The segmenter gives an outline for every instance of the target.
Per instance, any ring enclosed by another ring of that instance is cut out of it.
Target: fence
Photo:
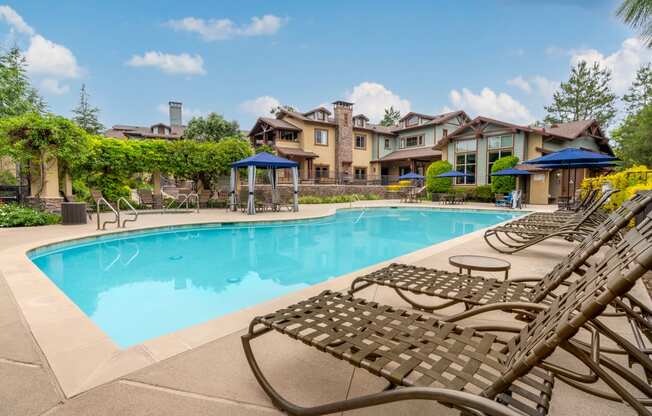
[[[28,186],[4,185],[0,185],[0,202],[5,203],[15,202],[16,203],[22,203],[27,195],[28,193]]]

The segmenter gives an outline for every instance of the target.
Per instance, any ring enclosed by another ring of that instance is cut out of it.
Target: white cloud
[[[240,36],[246,37],[257,36],[273,35],[287,22],[287,18],[282,18],[272,15],[265,15],[261,17],[252,17],[250,22],[239,26],[230,19],[213,19],[205,20],[201,18],[189,17],[177,20],[171,20],[167,22],[167,25],[178,31],[184,31],[198,33],[206,41],[210,41],[223,40]]]
[[[535,86],[538,93],[544,97],[547,102],[551,102],[554,92],[559,88],[560,82],[558,81],[551,80],[539,75],[538,75],[531,78],[531,83]]]
[[[457,90],[452,90],[449,96],[453,108],[461,108],[471,113],[501,120],[525,124],[531,123],[535,119],[526,107],[506,93],[502,93],[497,94],[492,90],[485,87],[479,94],[475,94],[464,87],[461,92]]]
[[[203,59],[199,54],[192,55],[185,53],[176,55],[164,53],[156,51],[149,51],[141,56],[137,55],[133,55],[131,59],[125,63],[129,66],[138,67],[155,67],[167,74],[176,75],[180,74],[187,75],[204,75],[206,72],[203,66]]]
[[[78,65],[75,56],[69,49],[62,45],[53,42],[38,34],[31,37],[30,44],[25,54],[28,71],[32,74],[41,75],[58,78],[78,78],[81,74],[81,69]]]
[[[354,103],[354,111],[356,114],[363,113],[373,121],[371,122],[377,122],[383,118],[385,109],[392,106],[403,114],[405,114],[410,111],[411,105],[410,101],[402,98],[385,87],[381,84],[372,82],[362,82],[354,87],[352,92],[348,93],[346,99]]]
[[[261,96],[254,99],[244,101],[239,105],[240,111],[251,114],[255,116],[269,115],[271,109],[276,107],[280,105],[280,101],[275,98],[270,96]]]
[[[634,78],[637,70],[640,66],[649,62],[652,58],[652,51],[645,46],[645,44],[636,38],[627,38],[622,44],[620,49],[607,56],[595,49],[576,50],[571,53],[571,64],[574,65],[583,60],[590,64],[596,62],[601,66],[608,69],[612,72],[612,81],[611,85],[616,94],[623,94],[627,90]]]
[[[48,93],[55,95],[62,95],[68,93],[70,89],[68,85],[62,84],[56,79],[50,78],[46,78],[41,81],[40,85],[42,90]]]
[[[527,79],[521,76],[516,77],[507,81],[507,85],[513,86],[528,94],[535,92],[545,98],[546,102],[552,100],[553,95],[559,86],[559,82],[547,78],[540,75],[536,75]]]
[[[524,92],[528,94],[531,93],[532,89],[529,83],[522,76],[518,76],[514,78],[507,81],[507,84],[514,87],[518,88]]]
[[[21,16],[13,9],[9,6],[5,5],[0,5],[0,20],[4,21],[11,26],[17,31],[30,36],[35,35],[35,30],[27,24]]]

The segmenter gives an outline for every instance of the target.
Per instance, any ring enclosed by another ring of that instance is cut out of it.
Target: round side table
[[[504,279],[507,280],[509,271],[511,267],[511,263],[501,259],[486,256],[468,255],[458,255],[449,257],[449,263],[454,266],[459,268],[461,274],[463,269],[467,269],[467,274],[471,274],[471,270],[479,271],[498,272],[503,271],[505,272]]]

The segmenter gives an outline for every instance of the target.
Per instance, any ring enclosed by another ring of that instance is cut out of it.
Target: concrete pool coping
[[[37,248],[75,239],[109,235],[109,232],[98,232],[87,227],[68,228],[63,226],[51,226],[58,231],[56,237],[48,237],[49,232],[0,251],[0,269],[36,341],[42,350],[65,395],[71,397],[97,386],[235,332],[247,326],[252,317],[284,306],[327,289],[338,290],[345,288],[355,276],[380,268],[392,262],[415,262],[476,238],[483,233],[483,229],[394,258],[373,265],[235,312],[142,343],[126,349],[121,349],[48,278],[27,258],[27,253]],[[302,211],[285,215],[261,215],[255,218],[240,216],[236,217],[213,210],[203,211],[207,214],[189,218],[173,218],[170,224],[143,224],[130,229],[139,231],[168,227],[175,224],[193,226],[200,224],[259,222],[286,220],[300,220],[330,216],[340,209],[347,209],[349,203],[310,208],[303,207]],[[368,203],[356,204],[351,208],[372,207],[400,207],[455,210],[488,210],[506,212],[519,212],[499,210],[487,205],[472,205],[453,207],[428,204],[399,204],[388,201],[375,201]],[[523,210],[527,212],[542,209]]]

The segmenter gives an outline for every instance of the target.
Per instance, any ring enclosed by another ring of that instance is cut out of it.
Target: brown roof
[[[149,127],[125,125],[115,125],[104,133],[105,137],[118,138],[151,138],[174,139],[180,139],[185,131],[186,126],[173,126],[171,127],[163,123],[158,123]],[[151,127],[163,126],[171,129],[171,134],[161,134],[152,132]]]
[[[384,156],[377,160],[382,162],[387,161],[392,161],[406,159],[412,159],[431,158],[443,155],[442,153],[429,147],[420,147],[422,148],[406,149],[395,151],[389,154]]]
[[[286,156],[293,156],[309,158],[315,158],[319,156],[315,153],[306,151],[302,149],[294,148],[288,148],[280,147],[276,146],[276,151],[277,149],[278,153]]]
[[[479,116],[464,124],[445,137],[437,143],[434,147],[436,149],[441,149],[450,142],[450,140],[455,138],[461,134],[467,129],[481,123],[487,123],[494,124],[507,127],[513,129],[529,132],[533,132],[534,130],[527,126],[518,125],[482,116]]]
[[[582,120],[570,122],[554,124],[544,129],[536,129],[545,134],[551,135],[563,138],[574,139],[580,136],[586,130],[592,125],[597,122],[594,120]]]
[[[363,114],[358,114],[352,117],[354,119],[361,118],[367,121],[369,121],[369,118],[367,117]]]
[[[315,123],[331,125],[336,125],[334,120],[330,117],[326,120],[322,120],[312,119],[307,117],[302,113],[297,112],[283,109],[282,108],[279,112],[281,116],[284,115],[297,118],[297,119],[308,122]],[[309,112],[304,114],[311,114]]]
[[[393,130],[394,132],[410,130],[411,129],[417,129],[422,127],[427,126],[437,125],[445,123],[451,119],[461,115],[463,115],[468,121],[469,117],[463,110],[451,111],[453,112],[444,113],[436,115],[427,115],[419,113],[411,112],[399,120],[401,121],[412,115],[417,115],[422,118],[428,119],[428,121],[424,123],[412,126],[402,127],[394,126]]]
[[[315,108],[304,113],[302,114],[306,116],[317,111],[321,111],[326,113],[326,114],[330,115],[332,114],[329,110],[324,107],[320,107],[322,106]]]

